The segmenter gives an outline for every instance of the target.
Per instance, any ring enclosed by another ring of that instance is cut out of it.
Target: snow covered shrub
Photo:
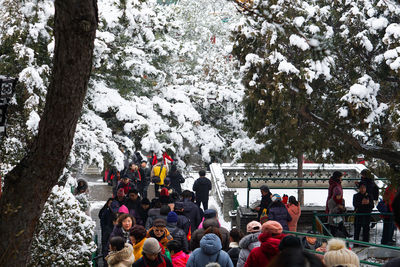
[[[65,187],[55,186],[45,206],[41,217],[33,240],[31,252],[32,253],[30,266],[90,266],[91,255],[97,247],[93,241],[93,232],[96,224],[82,210],[79,202],[71,193],[69,187]]]

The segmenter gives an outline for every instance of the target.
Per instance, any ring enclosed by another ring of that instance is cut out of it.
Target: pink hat
[[[261,227],[262,227],[260,222],[254,221],[252,221],[247,224],[247,229],[246,229],[248,233],[252,233],[261,231]]]
[[[121,213],[129,214],[129,212],[128,208],[124,205],[123,205],[119,208],[118,212]]]
[[[280,234],[281,234],[283,229],[281,224],[279,222],[271,220],[270,220],[266,222],[262,225],[262,233]]]

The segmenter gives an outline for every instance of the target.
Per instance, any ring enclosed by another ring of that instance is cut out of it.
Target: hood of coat
[[[240,241],[239,243],[239,247],[243,249],[247,249],[251,250],[252,248],[257,247],[260,245],[258,238],[261,233],[262,232],[255,232],[257,233],[252,233],[243,237]],[[249,247],[252,246],[251,248]]]
[[[269,256],[273,256],[278,254],[279,252],[279,245],[284,236],[286,235],[282,234],[274,236],[273,236],[269,233],[262,233],[264,234],[260,234],[259,239],[261,243],[261,245],[260,246],[263,253]]]
[[[125,247],[121,250],[119,251],[111,252],[106,258],[107,261],[109,265],[114,265],[122,261],[132,261],[133,264],[134,259],[133,252],[133,248],[131,244],[127,243],[125,243]]]
[[[204,253],[208,255],[213,255],[219,252],[222,248],[221,240],[220,239],[217,235],[213,234],[207,234],[201,239],[200,243],[200,247],[203,252]]]

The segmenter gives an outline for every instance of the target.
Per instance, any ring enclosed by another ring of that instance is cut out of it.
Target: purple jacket
[[[278,202],[274,202],[271,206],[268,211],[268,220],[273,220],[278,221],[282,226],[284,231],[285,230],[289,230],[289,228],[287,222],[292,220],[292,219],[287,209],[283,203],[279,201]]]

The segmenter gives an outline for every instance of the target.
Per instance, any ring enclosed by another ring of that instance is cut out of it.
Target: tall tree
[[[67,1],[55,0],[55,17],[54,21],[55,45],[52,77],[46,98],[45,108],[39,125],[38,134],[27,154],[15,168],[6,175],[4,191],[0,203],[0,252],[0,266],[25,266],[29,260],[32,238],[45,203],[52,189],[57,182],[67,161],[73,141],[76,126],[83,104],[91,71],[95,35],[98,21],[97,16],[97,0],[71,0]]]
[[[247,122],[251,132],[262,140],[274,133],[272,144],[280,142],[284,144],[298,143],[299,138],[295,136],[297,121],[301,120],[307,128],[300,140],[310,155],[317,154],[324,159],[348,160],[361,153],[367,157],[383,160],[393,167],[400,165],[399,138],[399,118],[400,95],[398,91],[400,59],[396,48],[399,44],[398,25],[398,14],[400,7],[396,1],[365,0],[359,1],[288,1],[284,0],[280,2],[264,0],[245,6],[238,1],[240,10],[248,17],[236,27],[234,34],[235,41],[233,52],[241,61],[244,77],[243,81],[247,91],[245,101]],[[293,131],[287,126],[292,121]]]

